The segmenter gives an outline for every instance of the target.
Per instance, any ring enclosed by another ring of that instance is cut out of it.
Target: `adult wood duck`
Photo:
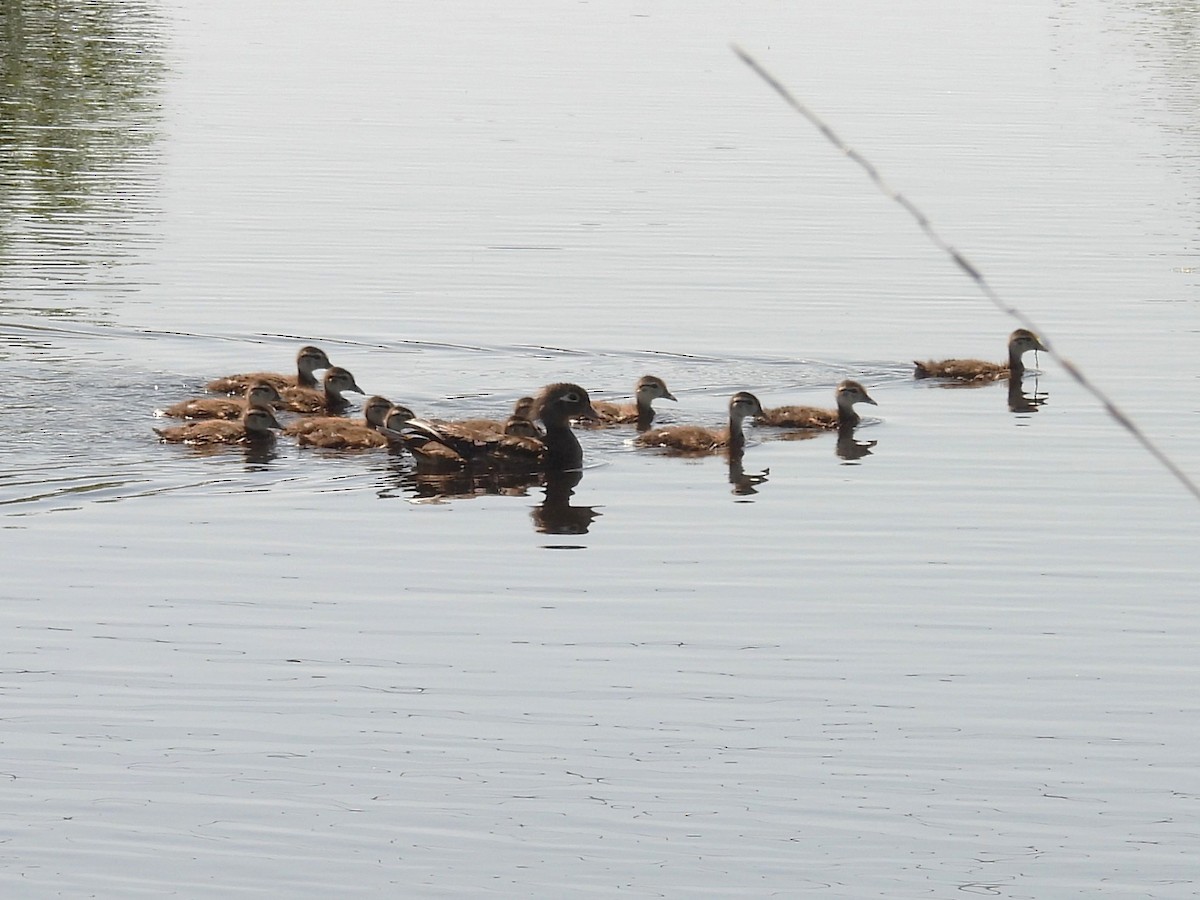
[[[569,382],[548,385],[536,398],[533,415],[543,424],[544,434],[540,437],[528,437],[528,427],[522,420],[510,420],[506,429],[515,432],[479,437],[453,433],[436,423],[416,419],[408,421],[398,435],[420,464],[439,468],[474,467],[507,469],[561,471],[580,469],[583,458],[582,449],[571,428],[572,419],[593,419],[596,415],[585,389]]]

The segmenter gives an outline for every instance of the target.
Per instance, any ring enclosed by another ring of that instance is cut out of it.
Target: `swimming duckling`
[[[200,419],[239,419],[249,407],[273,410],[276,403],[283,402],[278,390],[268,382],[258,381],[247,387],[243,398],[219,397],[193,398],[173,405],[160,412],[164,416],[177,418]]]
[[[280,424],[269,410],[252,407],[246,410],[239,422],[215,419],[193,422],[169,428],[153,430],[166,442],[200,445],[249,443],[275,440],[271,429],[280,429]]]
[[[844,379],[835,390],[837,410],[830,410],[816,407],[798,406],[785,406],[766,410],[758,419],[759,424],[765,425],[809,429],[822,429],[831,430],[856,426],[860,421],[860,417],[852,407],[859,402],[877,405],[860,382]]]
[[[364,417],[360,419],[349,419],[342,417],[318,416],[306,417],[295,420],[283,428],[284,433],[298,437],[300,446],[315,446],[327,449],[368,449],[388,446],[389,440],[377,429],[385,424],[387,415],[394,406],[388,399],[373,395],[364,402]]]
[[[509,419],[505,434],[474,438],[445,431],[436,423],[419,420],[408,421],[399,436],[420,463],[443,468],[473,466],[559,471],[581,468],[583,451],[571,428],[571,419],[593,419],[595,415],[586,391],[578,385],[566,383],[548,385],[535,400],[534,414],[544,425],[544,434],[540,438],[528,436],[528,425]]]
[[[635,438],[635,444],[646,447],[660,447],[680,453],[701,455],[726,451],[735,454],[739,453],[746,447],[743,423],[746,418],[757,418],[765,414],[760,402],[752,393],[738,391],[731,399],[729,405],[729,424],[727,428],[713,429],[688,425],[677,425],[645,432]]]
[[[600,418],[599,425],[629,424],[636,423],[638,432],[649,429],[655,415],[651,402],[656,399],[667,399],[673,401],[677,399],[669,390],[663,379],[650,375],[646,375],[639,379],[635,388],[635,403],[615,403],[597,400],[593,405]]]
[[[284,387],[280,392],[289,411],[308,414],[316,413],[339,414],[350,406],[350,402],[343,397],[343,393],[349,391],[361,394],[366,394],[357,384],[352,374],[346,369],[339,367],[331,367],[325,372],[322,389],[298,386]]]
[[[481,418],[449,422],[434,419],[440,427],[451,427],[464,436],[473,436],[484,437],[490,434],[503,434],[507,424],[515,418],[523,419],[531,423],[535,429],[540,432],[532,418],[535,398],[526,396],[518,399],[514,404],[513,410],[508,419],[502,421],[493,419]]]
[[[1022,358],[1025,353],[1031,351],[1046,351],[1045,347],[1034,333],[1026,329],[1017,329],[1011,333],[1008,343],[1009,360],[1007,364],[999,364],[973,359],[950,359],[939,361],[915,361],[915,377],[919,379],[929,377],[955,379],[960,381],[984,383],[1000,380],[1011,376],[1020,379],[1025,369]]]
[[[318,381],[313,373],[317,370],[330,368],[332,364],[323,350],[314,346],[303,346],[297,354],[297,372],[295,376],[276,373],[249,373],[232,375],[209,382],[205,389],[215,393],[242,393],[254,382],[265,382],[282,391],[285,387],[294,386],[313,388],[318,387]]]

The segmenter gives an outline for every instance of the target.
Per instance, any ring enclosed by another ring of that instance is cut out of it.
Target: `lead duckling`
[[[799,406],[786,406],[765,410],[763,415],[758,418],[758,423],[762,425],[808,429],[818,429],[831,430],[854,427],[862,420],[852,407],[858,402],[878,405],[860,382],[845,379],[837,387],[835,393],[837,408],[832,410],[817,407]]]
[[[238,419],[250,408],[273,410],[276,404],[283,402],[278,390],[268,382],[258,381],[247,387],[243,398],[223,397],[194,398],[177,403],[161,411],[161,415],[168,417],[192,419]]]
[[[300,446],[314,446],[326,449],[366,449],[386,447],[390,442],[378,429],[385,425],[387,416],[394,405],[387,399],[376,395],[367,399],[363,406],[364,416],[360,420],[334,416],[313,416],[296,419],[284,427],[283,433],[297,437]]]
[[[1045,347],[1034,333],[1026,329],[1017,329],[1011,333],[1008,342],[1008,364],[1000,364],[974,359],[950,359],[938,361],[915,361],[915,378],[945,378],[968,382],[986,383],[1013,377],[1019,379],[1025,370],[1022,358],[1025,353],[1031,351],[1046,351]]]
[[[239,444],[274,441],[273,430],[281,428],[280,424],[269,410],[257,408],[248,408],[239,421],[231,421],[214,419],[187,423],[183,425],[162,429],[153,429],[163,441],[173,443],[184,443],[196,445]]]
[[[594,419],[596,415],[586,391],[574,383],[556,383],[545,387],[534,403],[534,416],[541,421],[545,431],[541,437],[528,436],[529,426],[510,417],[505,434],[471,438],[443,432],[437,424],[421,420],[409,420],[398,435],[419,462],[442,468],[474,466],[554,471],[580,469],[583,459],[582,449],[571,428],[572,419]]]
[[[330,367],[325,373],[321,389],[297,386],[285,387],[279,390],[288,411],[308,414],[317,413],[338,414],[344,411],[352,404],[342,396],[344,392],[365,393],[357,384],[353,375],[347,370],[341,367]]]
[[[662,447],[679,453],[701,455],[727,451],[733,454],[741,453],[745,446],[744,419],[762,417],[764,411],[758,398],[748,392],[738,392],[733,395],[729,404],[729,423],[727,428],[714,429],[690,425],[676,425],[645,432],[634,439],[636,445],[647,447]]]
[[[332,364],[323,350],[317,347],[309,345],[301,348],[297,356],[297,372],[295,376],[285,374],[261,372],[237,374],[217,379],[208,383],[206,390],[216,393],[242,393],[255,382],[266,382],[281,391],[285,388],[295,386],[310,388],[316,388],[318,384],[314,371],[331,368]]]
[[[646,431],[656,415],[651,403],[657,399],[677,400],[661,378],[649,374],[639,379],[635,386],[635,401],[631,403],[618,403],[602,401],[594,402],[593,406],[600,417],[598,425],[636,424],[638,431]]]

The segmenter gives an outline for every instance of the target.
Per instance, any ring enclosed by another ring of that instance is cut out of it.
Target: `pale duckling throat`
[[[322,389],[303,387],[284,387],[280,392],[289,411],[301,413],[324,413],[341,414],[351,405],[342,395],[346,392],[366,394],[357,384],[353,375],[346,369],[339,367],[331,367],[325,371]]]
[[[617,403],[602,401],[593,402],[593,406],[599,416],[598,425],[635,424],[640,432],[649,428],[655,416],[652,404],[654,400],[661,399],[676,401],[676,397],[672,394],[663,380],[657,376],[647,375],[639,379],[635,387],[635,399],[633,403]]]
[[[269,410],[250,407],[243,415],[240,421],[214,420],[199,421],[164,429],[154,429],[164,442],[200,445],[227,444],[241,444],[274,441],[273,430],[281,428],[280,424]]]
[[[295,386],[311,388],[319,387],[314,371],[331,368],[332,364],[323,350],[314,346],[305,346],[300,349],[297,356],[297,370],[296,375],[262,372],[238,374],[217,379],[208,383],[206,390],[216,393],[242,393],[255,382],[266,382],[279,390]]]
[[[659,447],[683,454],[703,455],[725,451],[736,454],[741,453],[745,446],[744,421],[749,418],[757,419],[765,413],[759,399],[749,392],[737,392],[731,399],[729,405],[729,425],[722,429],[712,429],[699,426],[679,425],[644,432],[635,439],[636,445],[648,447]]]
[[[259,381],[246,388],[244,398],[217,397],[193,398],[173,405],[160,412],[164,416],[176,418],[199,419],[240,419],[248,408],[273,410],[276,404],[283,402],[280,393],[272,384]]]
[[[837,386],[835,393],[837,408],[832,410],[817,407],[799,406],[787,406],[768,409],[758,419],[758,424],[781,427],[832,430],[857,426],[861,420],[854,408],[854,404],[863,403],[877,405],[876,401],[870,397],[865,387],[857,381],[844,380]]]
[[[1011,377],[1020,379],[1025,371],[1023,356],[1030,351],[1046,351],[1045,347],[1034,333],[1026,329],[1017,329],[1011,333],[1008,342],[1008,364],[1001,364],[975,359],[950,359],[938,361],[915,361],[915,378],[944,378],[967,382],[991,382]]]

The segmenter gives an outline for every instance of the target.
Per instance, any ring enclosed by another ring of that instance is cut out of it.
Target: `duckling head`
[[[269,410],[261,408],[249,408],[243,417],[243,424],[248,434],[268,435],[272,429],[282,429],[281,425]]]
[[[363,409],[364,417],[369,425],[378,427],[384,425],[389,411],[394,405],[387,398],[376,395],[370,397],[365,401]]]
[[[531,419],[515,415],[513,415],[506,420],[504,424],[503,433],[509,436],[516,436],[541,439],[542,435],[536,424]]]
[[[532,420],[536,401],[534,397],[530,396],[525,396],[520,398],[515,402],[511,416]]]
[[[838,405],[843,408],[850,407],[857,403],[861,402],[878,406],[877,402],[869,396],[865,387],[859,382],[852,380],[844,380],[838,385],[836,392]]]
[[[1044,351],[1047,349],[1042,343],[1035,333],[1027,329],[1022,328],[1012,332],[1009,339],[1009,344],[1010,350],[1022,354],[1031,350]]]
[[[277,403],[282,401],[282,397],[276,387],[266,381],[256,381],[247,388],[245,398],[248,407],[270,409]]]
[[[388,410],[384,418],[383,426],[389,430],[399,432],[408,421],[416,418],[415,413],[410,409],[401,405],[392,405]]]
[[[316,370],[332,368],[332,364],[325,352],[317,347],[309,345],[301,348],[297,355],[298,366],[310,372]]]
[[[655,399],[667,399],[673,401],[678,400],[667,387],[666,382],[656,376],[648,375],[639,379],[636,388],[636,396],[638,401],[648,403]]]
[[[757,397],[749,392],[742,391],[734,394],[729,402],[730,419],[739,422],[747,418],[756,417],[764,414],[763,408]]]
[[[323,381],[327,393],[340,398],[343,393],[347,391],[366,395],[364,391],[358,386],[353,375],[346,369],[339,367],[332,367],[327,370]]]

